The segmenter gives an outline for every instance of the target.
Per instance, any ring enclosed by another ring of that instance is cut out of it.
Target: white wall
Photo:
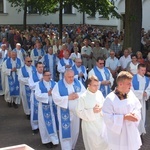
[[[7,0],[4,0],[4,14],[0,14],[0,24],[23,24],[23,11],[18,14],[18,13],[16,10],[16,8],[11,7]],[[122,23],[120,19],[111,18],[108,20],[104,18],[99,18],[99,16],[97,13],[95,18],[91,18],[87,17],[90,15],[85,15],[85,22],[86,24],[90,24],[104,26],[116,26],[119,31],[122,30]],[[27,17],[27,24],[41,24],[53,22],[51,23],[55,24],[59,24],[59,16],[58,11],[57,13],[48,15],[48,16],[41,15],[35,14],[28,14]],[[83,13],[79,13],[76,9],[73,9],[73,10],[75,14],[64,14],[63,17],[63,24],[82,24],[83,22]],[[150,29],[149,12],[150,0],[143,0],[143,18],[142,27],[146,28],[145,29],[145,30],[149,30]],[[122,14],[126,13],[125,12],[125,0],[118,0],[114,2],[116,3],[115,4],[118,8],[118,12]]]

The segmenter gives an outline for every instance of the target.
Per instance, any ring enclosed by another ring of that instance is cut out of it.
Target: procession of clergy
[[[115,77],[114,75],[118,70],[119,65],[116,66],[114,73],[109,65],[116,65],[116,63],[111,62],[111,57],[105,62],[104,58],[98,57],[93,68],[90,68],[90,48],[87,46],[82,47],[81,52],[82,59],[77,57],[70,59],[70,53],[67,49],[62,52],[62,58],[58,58],[56,54],[53,53],[53,47],[49,48],[47,54],[41,47],[41,43],[37,42],[35,47],[31,52],[30,56],[21,48],[21,44],[17,42],[15,50],[7,50],[5,44],[2,44],[0,54],[1,67],[0,94],[4,96],[5,101],[8,103],[8,107],[13,107],[17,109],[21,102],[26,116],[30,121],[32,130],[36,134],[39,130],[42,142],[48,149],[57,146],[60,142],[62,150],[71,150],[75,149],[76,143],[78,138],[80,126],[80,118],[82,121],[82,132],[84,144],[86,150],[139,150],[142,144],[141,136],[146,133],[145,129],[146,109],[145,104],[149,97],[150,93],[150,89],[149,78],[145,76],[146,68],[145,64],[134,64],[130,58],[132,64],[128,67],[132,69],[133,73],[132,74],[126,71],[122,71]],[[114,83],[114,77],[117,85],[116,89],[111,90]],[[109,53],[114,55],[114,50]],[[82,65],[82,60],[87,66]],[[136,57],[135,54],[130,57]],[[57,79],[59,74],[59,81]]]

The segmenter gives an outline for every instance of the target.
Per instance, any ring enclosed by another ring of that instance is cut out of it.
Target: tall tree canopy
[[[60,39],[62,36],[62,23],[63,25],[62,18],[63,16],[62,11],[64,7],[68,4],[73,4],[71,5],[78,9],[79,12],[84,12],[90,15],[95,14],[93,13],[97,12],[105,17],[109,18],[109,15],[114,16],[118,18],[121,16],[117,13],[116,8],[113,4],[113,3],[108,0],[70,0],[8,0],[11,4],[12,7],[16,7],[19,13],[22,10],[24,10],[24,20],[23,18],[24,30],[26,27],[26,21],[27,7],[32,6],[32,7],[37,9],[40,14],[47,15],[52,12],[60,11],[59,12],[59,21],[60,29],[59,27],[60,35]]]

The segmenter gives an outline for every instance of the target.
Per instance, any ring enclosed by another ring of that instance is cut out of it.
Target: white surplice
[[[41,92],[40,88],[38,83],[35,89],[35,96],[38,101],[39,101],[38,110],[38,117],[39,129],[42,142],[44,144],[51,142],[55,145],[60,143],[59,142],[57,132],[55,118],[53,111],[52,100],[52,96],[48,96],[48,93],[42,93],[42,90]],[[51,112],[51,114],[53,126],[54,134],[50,135],[47,130],[47,128],[45,124],[45,121],[43,115],[43,110],[42,103],[47,104],[48,104],[49,101]],[[51,86],[50,82],[45,82],[47,81],[43,80],[43,84],[44,84],[48,91],[50,90]]]
[[[34,110],[34,98],[35,94],[34,96],[36,85],[37,85],[39,81],[35,82],[34,83],[33,76],[33,75],[29,77],[29,86],[31,90],[30,103],[30,108],[31,112],[30,117],[30,121],[32,129],[33,130],[39,129],[38,128],[38,120],[33,120]],[[41,80],[43,76],[44,75],[37,72],[38,79]]]
[[[139,100],[142,106],[141,113],[141,120],[139,126],[139,130],[140,134],[145,134],[146,132],[145,126],[146,116],[146,102],[148,99],[150,95],[150,85],[146,88],[148,89],[145,89],[146,79],[145,81],[145,76],[143,76],[143,77],[138,74],[137,75],[137,79],[139,83],[139,90],[134,90],[133,86],[132,89],[134,93]],[[145,97],[143,97],[144,90],[147,94],[147,96]]]
[[[82,119],[82,131],[83,139],[85,147],[86,150],[109,150],[107,142],[107,137],[105,125],[103,119],[101,112],[97,113],[94,113],[93,110],[96,104],[102,107],[104,100],[104,98],[102,94],[99,90],[95,93],[90,92],[88,89],[80,96],[80,97],[78,101],[77,112],[78,116]]]
[[[52,91],[52,95],[54,103],[57,105],[57,109],[59,125],[59,136],[61,144],[61,150],[70,150],[74,149],[76,144],[79,133],[79,126],[80,122],[79,118],[76,113],[76,109],[78,101],[78,99],[74,100],[68,100],[68,96],[61,96],[59,92],[58,84],[56,84],[53,89]],[[69,106],[70,117],[71,125],[71,138],[67,139],[62,139],[62,134],[61,123],[61,119],[60,108],[64,108],[67,109],[68,107]],[[68,94],[75,92],[73,87],[74,83],[70,84],[66,84],[68,83],[64,80],[64,83],[66,87],[68,90]],[[81,91],[77,93],[80,96],[85,90],[85,88],[79,80],[81,87]],[[61,88],[63,88],[62,86]]]
[[[27,115],[30,115],[30,109],[28,105],[27,97],[26,96],[25,85],[29,86],[29,78],[30,77],[33,75],[32,74],[32,66],[29,66],[25,65],[25,67],[29,75],[30,76],[29,77],[26,77],[23,76],[21,68],[18,75],[18,79],[20,83],[20,94],[22,101],[24,113]]]
[[[142,144],[141,141],[140,134],[138,129],[138,125],[141,118],[141,105],[139,101],[132,91],[130,89],[130,91],[128,94],[127,99],[121,100],[118,97],[114,92],[111,92],[106,98],[103,105],[102,109],[104,121],[106,125],[107,128],[108,142],[111,150],[138,150]],[[138,121],[137,122],[127,121],[129,120],[124,120],[124,115],[128,114],[129,113],[133,113],[138,117]]]
[[[59,75],[59,79],[62,79],[65,71],[66,71],[66,67],[61,65],[60,60],[58,63],[57,70],[60,74]],[[69,65],[69,63],[70,59],[61,58],[64,60],[65,65]],[[71,69],[74,64],[74,63],[71,59],[72,63],[72,66],[69,68]]]
[[[2,70],[3,58],[0,58],[0,70],[1,78],[0,76],[1,80],[1,84],[2,90],[0,90],[0,95],[4,95],[4,89],[3,86],[4,88],[3,83],[4,78],[3,80],[4,76]]]
[[[3,62],[2,70],[4,75],[4,79],[3,83],[5,83],[5,87],[4,85],[5,89],[4,88],[5,97],[5,101],[11,103],[11,102],[15,102],[16,104],[20,104],[20,96],[10,96],[10,91],[8,81],[8,77],[11,73],[11,69],[8,69],[7,66],[6,62],[7,60]],[[12,68],[15,68],[17,64],[16,60],[18,59],[14,60],[11,59]],[[13,79],[15,80],[15,72],[12,72]],[[17,76],[18,74],[20,70],[21,69],[17,69]],[[23,62],[21,60],[21,68],[23,66]]]

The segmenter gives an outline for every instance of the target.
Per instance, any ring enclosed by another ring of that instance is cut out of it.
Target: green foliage
[[[103,17],[108,18],[109,18],[109,14],[111,17],[115,17],[119,18],[121,17],[116,10],[118,9],[114,6],[114,1],[110,2],[109,0],[85,0],[87,1],[83,0],[72,0],[73,2],[73,6],[79,10],[79,12],[85,12],[90,15],[94,14],[93,13],[93,11],[97,12],[101,15],[103,15]]]
[[[114,5],[114,0],[108,1],[110,0],[62,0],[62,8],[64,8],[66,4],[71,4],[76,8],[77,8],[79,12],[84,12],[90,15],[92,15],[96,13],[97,11],[101,16],[102,14],[105,18],[109,18],[109,16],[114,17],[120,18],[120,16],[117,12],[117,8]],[[27,1],[27,7],[29,6],[33,6],[31,7],[34,8],[38,10],[40,14],[44,15],[48,15],[49,13],[53,13],[59,10],[59,5],[61,1],[59,0],[8,0],[11,4],[12,7],[16,7],[19,13],[23,9],[25,5],[25,1]]]

